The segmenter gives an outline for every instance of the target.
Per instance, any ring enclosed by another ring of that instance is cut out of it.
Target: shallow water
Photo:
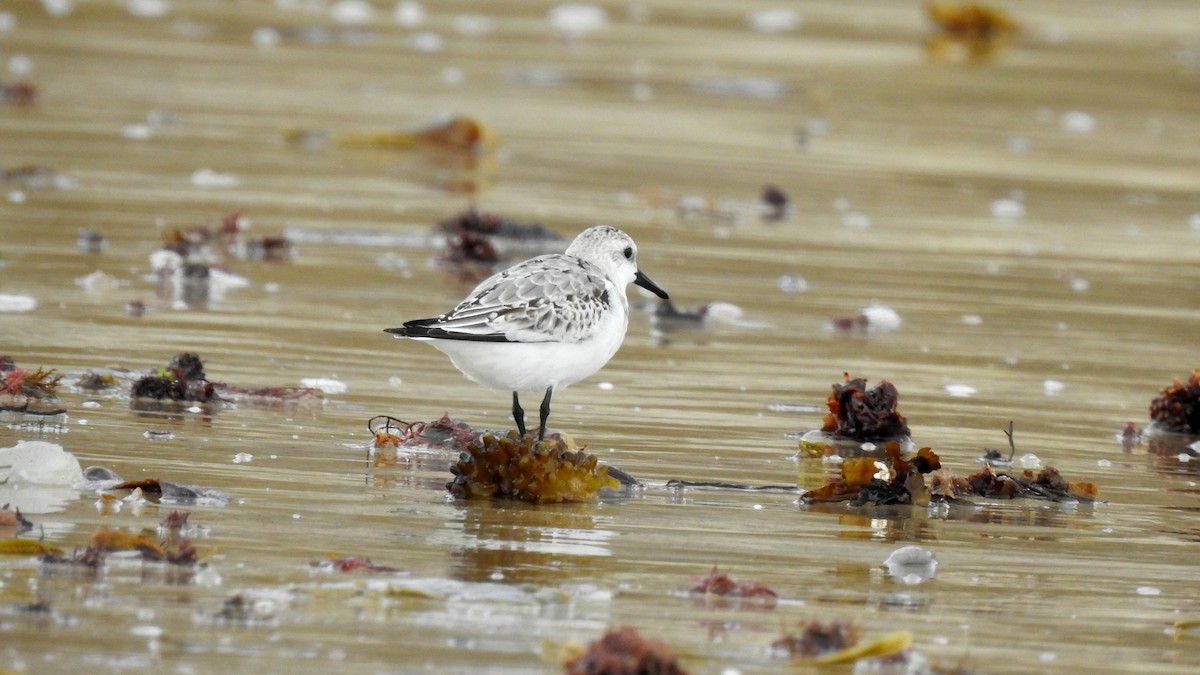
[[[1170,627],[1200,617],[1200,585],[1194,573],[1198,463],[1145,444],[1126,452],[1115,437],[1128,421],[1145,423],[1150,398],[1197,365],[1200,119],[1195,110],[1199,8],[1187,2],[1063,4],[1008,3],[1025,30],[988,64],[934,63],[920,47],[930,31],[916,5],[804,3],[799,28],[774,35],[754,31],[738,3],[690,2],[609,6],[607,26],[575,38],[555,33],[541,4],[489,3],[482,35],[475,5],[428,6],[424,24],[404,27],[382,3],[365,26],[338,25],[327,2],[175,3],[22,3],[8,9],[0,42],[10,83],[27,55],[40,94],[34,106],[0,105],[1,169],[44,165],[66,179],[55,187],[6,182],[0,208],[0,293],[36,297],[35,311],[0,314],[0,350],[22,366],[76,373],[109,365],[144,373],[186,350],[201,354],[210,379],[245,386],[298,385],[303,377],[337,379],[346,390],[302,406],[230,406],[213,414],[141,415],[122,397],[63,392],[64,431],[0,428],[0,447],[41,436],[128,479],[160,477],[228,492],[228,506],[189,506],[205,565],[191,576],[134,560],[111,559],[97,578],[52,572],[25,558],[0,558],[0,665],[19,672],[113,671],[555,672],[558,647],[625,623],[669,643],[692,673],[781,671],[768,645],[801,620],[849,618],[866,637],[906,628],[931,664],[981,671],[1193,672],[1200,663],[1200,637]],[[539,221],[566,237],[597,221],[619,225],[639,241],[641,267],[684,308],[720,300],[742,308],[741,321],[657,339],[645,314],[634,315],[624,348],[600,374],[556,395],[551,424],[651,486],[640,496],[565,507],[452,502],[445,491],[447,457],[424,453],[390,468],[372,468],[366,420],[379,413],[428,420],[447,412],[476,426],[507,428],[508,396],[471,385],[435,349],[390,339],[380,329],[448,309],[471,285],[432,261],[431,225],[472,205],[522,222]],[[817,411],[841,373],[896,383],[916,443],[933,447],[955,474],[971,474],[984,447],[1007,449],[1003,428],[1013,420],[1018,454],[1033,453],[1071,479],[1098,483],[1101,503],[985,502],[974,508],[865,510],[798,504],[795,493],[665,488],[668,479],[815,486],[824,467],[794,458],[794,433],[820,426],[821,412],[781,412],[780,403]],[[193,306],[173,305],[146,276],[164,230],[214,224],[236,210],[253,221],[252,237],[288,232],[300,242],[294,262],[229,262],[250,284]],[[477,159],[438,150],[289,146],[283,130],[362,131],[416,126],[449,111],[484,119],[504,140],[497,152]],[[150,533],[171,507],[153,504],[102,514],[89,490],[30,517],[59,548],[82,548],[99,525]],[[779,592],[776,609],[710,606],[681,594],[714,566]],[[936,579],[911,587],[885,575],[883,559],[904,543],[929,547],[939,559]],[[875,301],[895,309],[903,323],[894,331],[844,335],[826,325]],[[395,575],[340,575],[313,564],[352,554],[404,570]],[[780,223],[758,218],[757,195],[770,182],[790,196],[794,210]],[[75,245],[81,227],[104,233],[108,249],[89,255]],[[89,293],[75,279],[101,269],[114,286]],[[251,608],[234,619],[221,609],[240,593]],[[779,290],[784,274],[804,277],[803,293]],[[125,312],[132,299],[146,302],[143,318]]]

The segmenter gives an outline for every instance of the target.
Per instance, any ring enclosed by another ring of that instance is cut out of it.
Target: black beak
[[[635,285],[639,286],[648,290],[663,299],[669,299],[667,292],[661,288],[639,270],[635,275]]]

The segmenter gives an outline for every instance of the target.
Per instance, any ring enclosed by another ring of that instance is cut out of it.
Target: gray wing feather
[[[447,332],[471,335],[504,335],[510,340],[523,342],[560,341],[574,342],[585,339],[593,333],[599,316],[609,308],[611,297],[605,277],[593,265],[555,253],[528,260],[495,275],[482,282],[456,308],[438,318],[437,326]]]

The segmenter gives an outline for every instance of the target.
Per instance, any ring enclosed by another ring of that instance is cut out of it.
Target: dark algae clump
[[[1200,368],[1192,371],[1186,382],[1181,382],[1177,377],[1172,383],[1161,390],[1159,395],[1150,402],[1150,417],[1162,430],[1195,435],[1200,435]]]

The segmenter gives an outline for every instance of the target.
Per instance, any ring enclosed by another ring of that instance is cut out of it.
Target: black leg
[[[526,433],[526,430],[524,422],[524,412],[520,405],[518,397],[518,393],[514,390],[512,399],[513,403],[512,413],[516,423],[519,434],[523,437]]]
[[[538,441],[542,440],[545,434],[547,421],[550,411],[550,403],[553,391],[553,387],[548,387],[540,407],[540,427]]]

